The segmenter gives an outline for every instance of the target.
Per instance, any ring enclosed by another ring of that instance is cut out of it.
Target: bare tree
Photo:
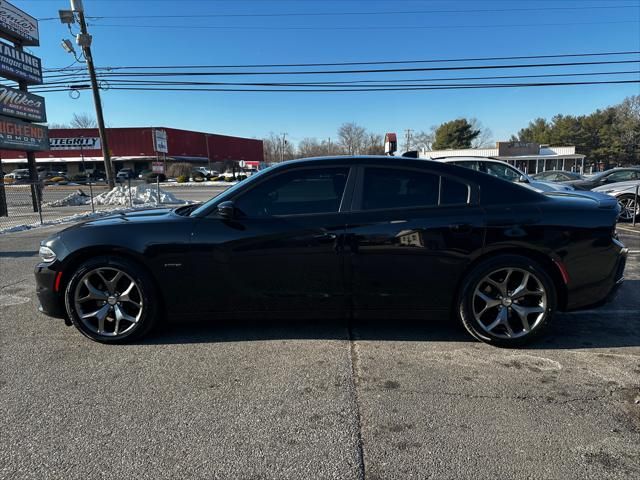
[[[413,137],[413,143],[415,147],[419,150],[428,151],[432,150],[432,145],[434,141],[435,137],[435,126],[432,126],[430,132],[424,131],[420,131],[416,133]]]
[[[473,130],[479,130],[479,134],[472,142],[472,148],[485,148],[493,146],[493,134],[491,130],[487,128],[476,118],[469,119]]]
[[[366,129],[353,122],[343,124],[339,127],[338,132],[339,144],[343,147],[346,154],[351,155],[357,155],[362,153],[366,144]]]
[[[268,138],[263,139],[263,149],[265,162],[270,163],[276,163],[282,160],[290,160],[295,158],[295,151],[292,144],[281,136],[271,132]]]
[[[371,132],[367,132],[365,138],[364,153],[368,155],[384,155],[384,136]]]
[[[68,124],[61,123],[57,123],[53,122],[55,123],[49,123],[48,126],[49,129],[66,129],[70,128],[70,125]]]
[[[80,114],[74,113],[70,125],[73,128],[96,128],[97,124],[96,120],[90,115],[86,113],[82,113]]]

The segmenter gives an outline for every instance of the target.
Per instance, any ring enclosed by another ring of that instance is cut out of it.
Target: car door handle
[[[449,225],[449,229],[457,233],[468,233],[472,231],[472,225],[470,224],[452,224],[454,225]]]

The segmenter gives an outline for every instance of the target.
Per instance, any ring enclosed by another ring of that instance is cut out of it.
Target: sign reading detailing
[[[101,146],[100,137],[72,137],[70,138],[50,138],[50,150],[79,150],[83,149],[92,150],[100,150]]]
[[[33,17],[4,0],[0,0],[0,35],[10,40],[17,40],[25,46],[39,46],[39,33],[37,20]]]
[[[31,55],[23,51],[18,50],[5,43],[0,43],[0,76],[17,81],[23,80],[32,85],[41,84],[42,80],[41,62],[39,58]]]
[[[48,128],[40,125],[27,123],[20,120],[13,119],[8,117],[0,116],[0,149],[31,151],[43,151],[49,149]]]
[[[45,99],[42,97],[8,87],[0,85],[0,114],[6,115],[31,121],[38,122],[46,122]]]

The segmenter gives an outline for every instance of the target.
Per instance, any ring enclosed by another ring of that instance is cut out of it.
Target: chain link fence
[[[24,226],[28,227],[61,221],[69,218],[85,216],[90,213],[108,210],[121,209],[158,205],[162,203],[162,196],[156,184],[149,185],[128,180],[118,186],[116,190],[110,192],[107,185],[87,182],[82,184],[66,185],[45,185],[41,183],[5,184],[0,184],[0,232]],[[139,200],[135,194],[137,185],[143,185],[147,194],[145,201]]]

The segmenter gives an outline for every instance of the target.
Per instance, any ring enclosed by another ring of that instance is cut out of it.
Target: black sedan
[[[615,183],[637,180],[640,180],[640,167],[628,167],[626,168],[616,168],[595,174],[595,175],[578,180],[563,182],[563,184],[572,186],[578,190],[590,190],[598,187]]]
[[[542,194],[477,171],[432,161],[383,157],[341,157],[286,162],[252,176],[204,204],[133,212],[96,219],[68,228],[41,243],[42,262],[36,267],[37,291],[43,313],[65,318],[90,339],[110,343],[132,340],[146,334],[163,315],[170,318],[315,317],[324,318],[367,317],[457,318],[475,338],[497,345],[515,345],[533,339],[545,329],[556,311],[573,310],[605,302],[622,282],[627,249],[616,238],[617,201],[605,195],[564,193]]]

